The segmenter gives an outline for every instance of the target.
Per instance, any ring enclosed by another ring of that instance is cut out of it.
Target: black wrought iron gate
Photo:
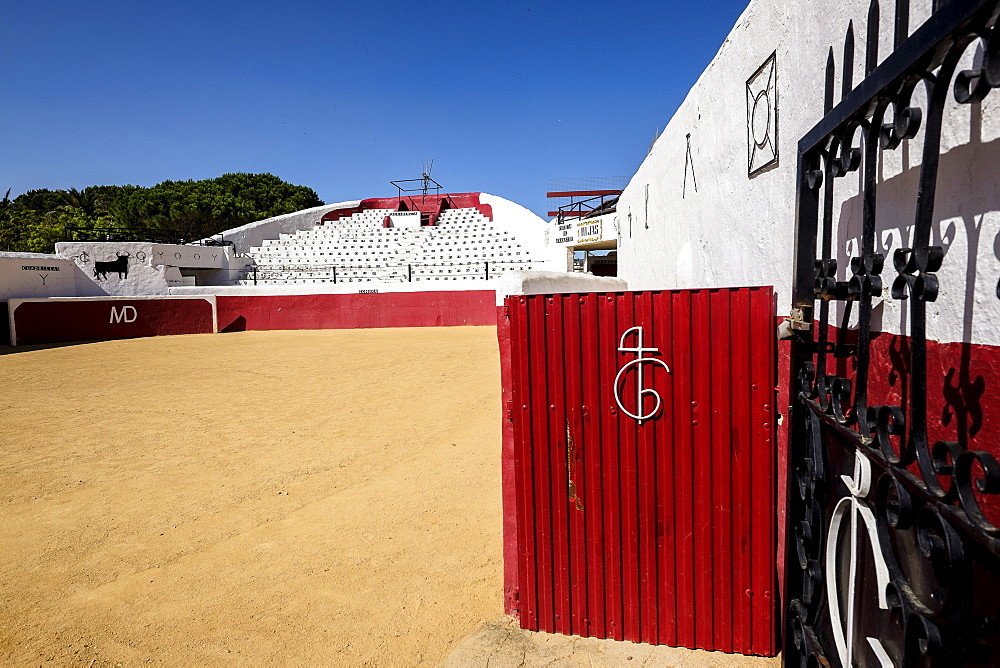
[[[930,19],[908,36],[908,0],[895,0],[895,51],[878,65],[879,5],[873,0],[869,14],[863,82],[852,85],[854,29],[849,30],[842,63],[843,100],[833,106],[835,61],[832,50],[827,65],[826,115],[799,143],[795,269],[792,318],[792,397],[785,658],[788,665],[835,666],[1000,665],[1000,469],[997,442],[976,438],[976,430],[943,420],[928,407],[928,306],[939,298],[938,276],[946,255],[934,230],[942,131],[948,105],[976,105],[1000,84],[1000,29],[994,29],[1000,7],[996,0],[959,0],[936,2]],[[923,137],[918,186],[914,192],[912,238],[887,263],[877,237],[879,161],[920,132]],[[835,188],[850,181],[861,201],[862,223],[848,267],[836,265],[844,243],[835,243]],[[873,302],[903,299],[906,332],[886,346],[873,340]],[[970,48],[980,50],[972,68],[958,71]],[[883,292],[883,269],[889,270],[891,290]],[[939,389],[942,374],[931,373],[932,384]],[[853,180],[839,178],[861,169]]]

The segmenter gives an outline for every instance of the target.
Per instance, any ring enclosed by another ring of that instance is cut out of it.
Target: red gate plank
[[[774,431],[773,408],[775,397],[776,373],[773,323],[770,319],[774,311],[770,295],[758,292],[751,295],[753,310],[751,321],[751,350],[763,353],[751,355],[755,399],[752,408],[756,408],[756,447],[752,448],[752,496],[757,502],[752,504],[753,514],[750,525],[759,529],[750,535],[753,548],[752,567],[752,580],[751,648],[763,647],[774,648],[776,633],[770,621],[771,611],[774,607],[775,571],[776,495],[774,476]]]
[[[734,549],[734,582],[733,593],[734,615],[734,651],[747,652],[751,646],[751,606],[747,593],[751,586],[749,536],[741,533],[739,528],[750,524],[750,450],[753,416],[750,408],[751,396],[750,387],[744,383],[733,383],[735,425],[732,432],[732,470],[734,525],[733,537]],[[750,377],[751,338],[748,334],[735,341],[731,372],[733,376]],[[733,308],[732,317],[734,322],[750,322],[750,294],[738,293],[733,296]]]
[[[689,392],[693,384],[691,352],[692,345],[689,324],[691,320],[691,292],[681,292],[672,294],[675,327],[671,339],[673,349],[671,358],[677,409],[675,417],[673,438],[674,444],[674,470],[677,482],[674,504],[675,521],[677,528],[676,561],[676,571],[678,575],[677,612],[678,618],[678,644],[687,647],[696,647],[695,630],[695,597],[693,575],[695,565],[693,551],[693,502],[695,490],[693,484],[693,449],[691,437],[691,424],[694,418],[694,408]]]
[[[637,487],[636,436],[637,426],[634,420],[620,418],[619,433],[619,483],[618,492],[621,515],[622,592],[623,602],[622,634],[624,639],[639,642],[640,638],[638,623],[639,608],[638,601],[638,581],[639,575],[637,521]],[[637,320],[634,310],[634,300],[623,294],[616,297],[618,332],[623,332],[631,327]],[[624,391],[625,396],[631,396],[627,382]]]
[[[731,652],[733,647],[732,638],[732,566],[731,539],[733,535],[731,482],[732,472],[730,461],[730,436],[732,429],[731,394],[733,383],[727,381],[726,376],[732,354],[731,336],[712,337],[713,377],[711,403],[712,408],[713,436],[711,444],[711,458],[713,463],[712,514],[713,542],[713,565],[719,572],[713,575],[718,585],[714,599],[713,620],[714,625],[713,646],[722,651]],[[730,314],[732,293],[728,291],[713,293],[713,304],[710,316],[710,332],[731,332]]]
[[[570,486],[568,497],[569,528],[571,539],[570,569],[572,576],[570,634],[589,636],[589,631],[586,624],[589,582],[588,578],[582,575],[588,572],[586,551],[587,539],[582,492],[585,482],[582,461],[582,451],[584,444],[582,437],[582,409],[583,403],[581,374],[583,366],[580,341],[580,301],[576,295],[558,296],[563,303],[564,323],[564,355],[567,360],[565,380],[566,413],[567,481]]]
[[[587,636],[607,637],[608,631],[605,619],[605,565],[602,481],[602,426],[608,419],[602,408],[600,385],[602,362],[607,359],[607,354],[598,344],[600,337],[600,323],[597,315],[601,300],[600,295],[578,295],[581,303],[580,316],[580,341],[585,418],[583,431],[584,515],[587,527],[587,542],[585,547],[588,567],[588,624]]]
[[[644,421],[642,425],[637,427],[638,434],[637,453],[639,503],[638,507],[639,555],[639,604],[640,620],[639,637],[643,642],[658,643],[658,611],[657,590],[658,574],[657,551],[657,509],[656,498],[658,491],[654,441],[656,430],[654,421]],[[641,323],[651,340],[656,341],[657,331],[653,308],[652,294],[639,292],[636,296],[636,321]],[[654,397],[650,398],[650,411],[655,406]],[[651,375],[656,375],[656,369],[651,369]]]
[[[537,548],[535,541],[535,523],[520,518],[535,517],[535,495],[533,458],[531,444],[531,422],[526,419],[532,402],[528,348],[529,334],[527,314],[523,297],[518,308],[508,305],[508,312],[511,322],[512,389],[515,445],[515,464],[518,486],[516,495],[518,506],[515,510],[519,517],[517,528],[519,551],[519,565],[518,570],[519,586],[518,599],[521,623],[524,628],[535,630],[539,629],[538,616],[537,568],[534,559]]]
[[[707,494],[693,504],[694,523],[695,647],[711,649],[713,634],[713,569],[703,568],[703,564],[712,564],[711,487],[713,462],[711,457],[712,413],[710,389],[712,384],[721,381],[713,375],[713,358],[710,348],[712,337],[709,324],[712,308],[709,291],[692,292],[691,342],[692,376],[706,376],[710,382],[704,383],[693,377],[691,385],[693,462],[694,478],[694,494],[699,496]]]
[[[622,640],[623,603],[621,574],[622,562],[622,536],[620,520],[619,475],[619,419],[617,405],[607,401],[605,385],[617,372],[617,355],[602,356],[600,390],[602,398],[601,410],[607,415],[601,444],[602,462],[604,523],[605,577],[605,606],[608,628],[607,637]],[[614,339],[619,331],[616,319],[615,295],[601,295],[598,314],[602,335],[601,347],[607,349],[609,338]]]
[[[564,388],[565,378],[564,369],[550,362],[563,359],[563,341],[561,300],[550,296],[543,300],[546,317],[546,362],[545,367],[547,396],[549,469],[552,500],[552,550],[554,585],[554,600],[555,630],[566,635],[570,633],[570,598],[569,543],[571,538],[568,529],[568,495],[566,453],[565,404]]]
[[[554,610],[555,580],[552,547],[552,511],[554,503],[551,491],[551,468],[549,460],[548,398],[547,394],[545,353],[547,332],[545,326],[544,300],[537,299],[528,301],[528,315],[530,322],[527,342],[531,364],[529,372],[529,382],[539,381],[532,390],[532,403],[528,405],[531,413],[533,432],[533,461],[535,473],[533,482],[536,486],[535,503],[536,532],[538,605],[538,627],[543,630],[556,631]]]
[[[672,645],[678,645],[678,619],[676,566],[677,550],[677,535],[675,515],[677,492],[676,471],[672,439],[663,434],[658,434],[655,441],[657,464],[657,518],[661,531],[659,538],[659,603],[658,608],[659,616],[658,643]],[[674,330],[674,308],[664,308],[659,311],[654,332],[655,339],[672,372],[676,374],[677,358],[672,349],[672,338],[668,334]],[[661,392],[664,408],[664,419],[675,425],[678,418],[677,405],[678,397],[673,388],[675,383],[665,383]]]

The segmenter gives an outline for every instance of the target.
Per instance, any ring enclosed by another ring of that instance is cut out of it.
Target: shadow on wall
[[[220,330],[221,333],[240,332],[246,331],[247,322],[245,317],[241,315],[237,317],[230,323]]]
[[[931,244],[943,247],[946,259],[940,272],[943,299],[961,300],[961,330],[958,348],[957,365],[940,369],[940,378],[929,365],[928,392],[944,394],[940,424],[954,430],[955,439],[965,447],[984,426],[982,400],[987,391],[987,381],[983,374],[973,374],[974,361],[973,322],[977,315],[976,287],[978,282],[988,280],[991,294],[994,274],[980,276],[979,258],[984,244],[992,244],[992,254],[1000,260],[1000,232],[992,239],[983,239],[983,224],[988,215],[1000,212],[1000,176],[993,166],[1000,163],[1000,138],[982,142],[982,104],[971,104],[969,108],[970,140],[940,155]],[[876,196],[876,252],[886,256],[882,277],[884,287],[891,286],[896,274],[892,259],[894,250],[911,246],[920,176],[923,130],[917,137],[900,146],[903,171],[887,179],[883,177],[884,151],[880,149]],[[863,214],[862,194],[846,198],[839,209],[835,255],[839,272],[848,277],[851,257],[860,254],[859,243]],[[902,405],[908,405],[909,338],[894,337],[887,351],[893,365],[886,380],[902,394]],[[908,333],[908,304],[885,297],[872,310],[873,337],[883,330],[883,317],[886,302],[899,303],[899,332]],[[951,248],[963,231],[966,242],[965,257],[949,257]],[[1000,303],[979,304],[979,309],[997,312]],[[858,193],[863,192],[863,169],[857,169]],[[845,307],[839,303],[835,323],[840,326]],[[929,324],[935,317],[928,311]],[[961,275],[964,258],[964,284]]]
[[[940,154],[931,243],[943,247],[946,260],[938,276],[944,276],[958,261],[957,257],[948,262],[949,251],[958,233],[956,218],[963,224],[967,244],[966,271],[964,289],[963,328],[960,341],[972,342],[972,325],[975,308],[975,291],[978,279],[978,260],[982,244],[982,224],[987,213],[1000,212],[1000,175],[992,166],[1000,163],[1000,138],[984,143],[982,139],[982,110],[980,104],[972,104],[970,141]],[[885,267],[882,273],[883,285],[890,286],[895,276],[891,255],[895,249],[911,245],[920,173],[919,153],[922,135],[901,145],[903,172],[886,179],[882,178],[883,150],[879,152],[880,161],[876,195],[876,252],[885,255]],[[845,200],[840,207],[835,256],[838,261],[838,270],[846,277],[851,257],[858,255],[862,216],[862,196],[858,194]],[[881,308],[873,316],[872,331],[882,331]],[[901,309],[899,331],[907,331],[907,309]],[[942,288],[953,292],[956,286],[951,280],[943,279]],[[995,255],[1000,259],[1000,233],[993,241]],[[863,169],[857,169],[858,191],[862,190]],[[837,313],[839,323],[843,307]]]

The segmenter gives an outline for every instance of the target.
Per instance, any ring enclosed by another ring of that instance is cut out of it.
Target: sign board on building
[[[421,221],[421,215],[419,211],[407,211],[405,212],[398,212],[390,213],[389,216],[391,222],[391,226],[395,228],[419,228]]]
[[[19,297],[76,296],[76,285],[72,262],[67,259],[50,256],[18,256],[13,254],[9,256],[0,257],[0,300]]]
[[[581,221],[577,222],[576,233],[576,243],[588,243],[597,242],[602,240],[602,222],[600,218]]]
[[[568,243],[573,243],[575,239],[574,234],[574,230],[575,222],[566,222],[564,223],[558,224],[557,238],[555,239],[555,243],[563,244]]]

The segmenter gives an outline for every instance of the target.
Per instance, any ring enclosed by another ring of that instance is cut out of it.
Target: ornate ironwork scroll
[[[854,32],[849,26],[842,63],[842,100],[834,107],[835,60],[832,49],[827,64],[826,117],[799,142],[795,274],[793,291],[792,396],[785,659],[789,666],[926,666],[1000,665],[1000,531],[993,511],[1000,488],[1000,463],[964,434],[954,441],[931,439],[929,426],[927,342],[928,305],[938,299],[938,276],[946,255],[932,234],[946,103],[976,104],[1000,86],[1000,4],[995,0],[937,1],[929,20],[908,36],[908,0],[895,0],[895,50],[878,65],[879,5],[873,0],[869,11],[864,80],[853,86]],[[912,239],[887,258],[877,251],[878,167],[881,157],[907,144],[921,130],[923,137]],[[873,391],[873,303],[886,298],[904,303],[907,328],[892,364],[906,383],[894,400]],[[834,191],[843,176],[856,172],[863,219],[855,253],[840,281],[834,239]],[[964,53],[979,43],[981,64],[959,72]],[[842,303],[843,322],[831,322],[835,304]],[[846,336],[852,310],[857,314],[857,330]],[[926,90],[926,101],[914,93],[921,87]]]

